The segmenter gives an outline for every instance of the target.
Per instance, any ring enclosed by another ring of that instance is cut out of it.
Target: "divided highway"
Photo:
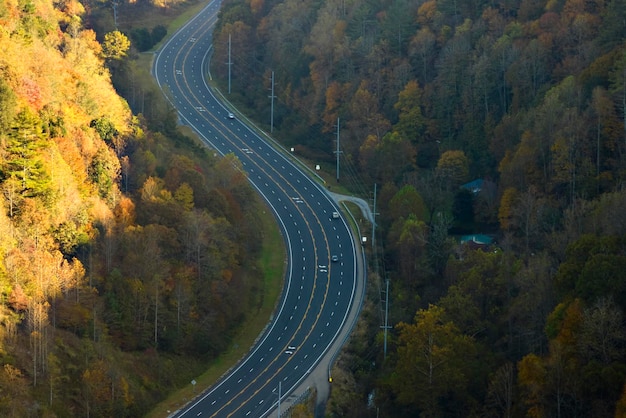
[[[312,180],[287,158],[235,117],[228,108],[218,101],[206,84],[212,41],[211,35],[221,2],[212,0],[199,14],[172,36],[156,55],[153,64],[153,74],[167,98],[177,110],[181,122],[193,128],[206,144],[222,155],[233,154],[240,160],[250,182],[272,209],[283,233],[288,252],[284,292],[273,319],[248,355],[214,386],[173,416],[180,417],[264,417],[277,408],[280,387],[283,400],[313,371],[346,324],[347,315],[357,296],[357,250],[344,218],[332,219],[338,208],[325,189]]]

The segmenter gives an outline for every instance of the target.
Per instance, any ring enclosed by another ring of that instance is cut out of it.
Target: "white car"
[[[234,119],[235,117],[233,113],[229,112],[228,114],[228,118],[230,119]]]

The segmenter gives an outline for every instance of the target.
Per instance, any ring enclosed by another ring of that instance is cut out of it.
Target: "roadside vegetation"
[[[125,29],[120,19],[117,31],[108,18],[111,6],[105,3],[41,2],[0,2],[0,187],[2,194],[0,227],[0,415],[8,417],[41,416],[142,417],[167,396],[197,379],[199,391],[240,358],[268,321],[282,288],[284,259],[282,239],[271,215],[256,195],[232,157],[217,158],[191,136],[177,129],[176,115],[151,80],[148,67],[139,65],[131,31],[143,28],[160,38],[171,20],[186,9],[181,5],[120,5],[118,12],[145,12],[145,20],[134,14],[136,27]],[[183,392],[173,405],[189,394]]]

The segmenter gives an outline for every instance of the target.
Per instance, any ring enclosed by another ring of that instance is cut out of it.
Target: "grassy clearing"
[[[270,319],[281,294],[285,267],[285,255],[283,238],[278,229],[274,217],[266,208],[258,216],[263,225],[264,233],[262,257],[259,262],[259,266],[263,273],[264,281],[264,286],[258,311],[249,312],[247,320],[238,330],[230,349],[214,360],[206,371],[199,376],[195,378],[196,383],[195,387],[191,384],[173,393],[169,397],[154,408],[147,418],[156,418],[167,417],[172,412],[180,408],[200,393],[215,383],[218,379],[247,354],[249,350]]]

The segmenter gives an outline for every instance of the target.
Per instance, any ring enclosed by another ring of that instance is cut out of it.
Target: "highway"
[[[273,212],[282,231],[287,249],[286,272],[282,297],[273,318],[246,357],[212,387],[174,415],[178,417],[265,417],[276,409],[279,399],[285,399],[313,371],[346,324],[347,315],[356,298],[357,274],[357,250],[343,216],[334,220],[331,213],[340,211],[325,189],[313,180],[280,151],[276,149],[236,117],[230,118],[228,113],[238,114],[218,101],[206,83],[211,52],[211,32],[217,18],[220,1],[211,1],[202,11],[171,37],[155,55],[152,72],[167,98],[177,110],[180,122],[191,127],[209,147],[222,155],[233,154],[240,160],[242,169],[253,186],[264,199]]]

